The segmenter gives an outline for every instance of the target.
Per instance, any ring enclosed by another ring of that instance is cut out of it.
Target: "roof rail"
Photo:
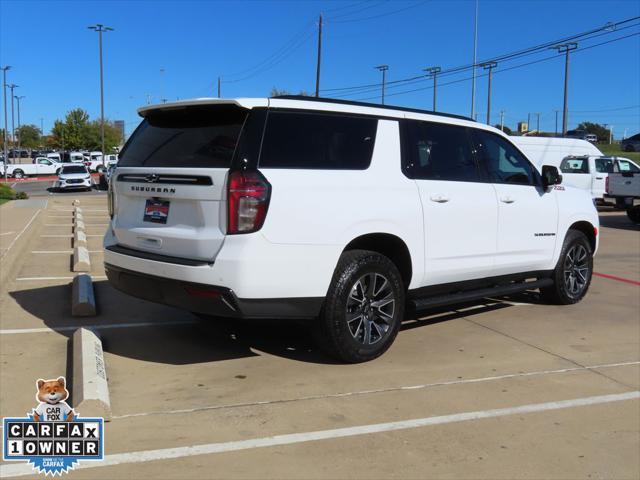
[[[472,118],[460,115],[447,113],[437,112],[427,110],[404,107],[397,106],[376,104],[372,103],[330,98],[306,96],[304,95],[277,95],[270,98],[278,99],[282,99],[308,101],[329,103],[367,107],[401,111],[417,113],[421,113],[440,116],[461,119],[471,121],[475,121]]]

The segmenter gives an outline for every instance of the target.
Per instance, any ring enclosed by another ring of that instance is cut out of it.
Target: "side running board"
[[[463,303],[489,297],[514,294],[533,289],[550,286],[555,282],[550,278],[544,278],[533,281],[513,283],[475,290],[471,290],[450,294],[419,298],[413,300],[413,305],[415,310],[419,310],[453,304]]]

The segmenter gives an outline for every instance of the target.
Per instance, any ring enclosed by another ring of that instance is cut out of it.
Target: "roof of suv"
[[[315,110],[346,112],[384,117],[393,117],[404,118],[406,113],[430,115],[476,123],[473,119],[464,116],[446,113],[403,107],[336,99],[294,95],[285,95],[268,98],[241,98],[231,99],[209,98],[199,98],[153,105],[147,105],[138,109],[138,114],[144,117],[152,111],[184,108],[188,106],[222,104],[234,104],[244,108],[266,107],[281,108],[301,108]]]

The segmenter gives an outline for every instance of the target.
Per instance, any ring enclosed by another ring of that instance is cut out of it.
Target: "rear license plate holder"
[[[168,217],[170,205],[170,201],[167,201],[155,199],[147,199],[145,205],[143,221],[155,223],[166,224]]]

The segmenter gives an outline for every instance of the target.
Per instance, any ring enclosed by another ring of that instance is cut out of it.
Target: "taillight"
[[[108,213],[111,219],[113,219],[115,211],[115,197],[113,189],[112,182],[109,182],[108,185],[107,199],[108,209]]]
[[[609,179],[608,174],[605,180],[605,191],[608,195],[609,191]]]
[[[249,233],[257,231],[262,227],[268,208],[271,186],[261,173],[257,171],[234,171],[229,174],[228,185],[228,211],[227,234]]]

